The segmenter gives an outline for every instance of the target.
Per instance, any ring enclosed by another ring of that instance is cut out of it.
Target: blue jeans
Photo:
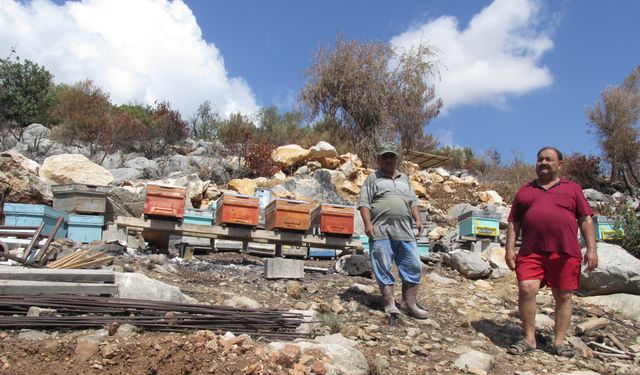
[[[385,239],[383,240],[371,240],[370,247],[370,253],[373,271],[378,283],[382,285],[393,285],[395,280],[391,272],[392,266],[392,261],[396,263],[401,280],[408,283],[419,284],[421,279],[422,268],[422,264],[419,257],[416,241],[405,241]]]

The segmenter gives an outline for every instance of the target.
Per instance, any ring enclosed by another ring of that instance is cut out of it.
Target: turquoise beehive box
[[[184,215],[183,220],[183,224],[191,224],[204,225],[211,226],[213,221],[214,211],[208,210],[186,209]]]
[[[476,237],[489,237],[496,238],[499,234],[500,214],[481,211],[470,211],[458,217],[459,233],[460,236]]]
[[[56,233],[55,238],[62,238],[66,237],[67,233],[68,214],[45,205],[38,204],[4,203],[5,226],[24,226],[37,227],[44,222],[43,234],[50,235],[54,228],[58,217],[63,217],[64,219],[62,224]]]
[[[69,214],[69,217],[67,238],[77,243],[88,243],[94,241],[101,241],[104,223],[104,217],[97,215],[89,215]]]

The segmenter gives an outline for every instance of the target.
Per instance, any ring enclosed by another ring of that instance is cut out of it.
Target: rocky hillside
[[[640,262],[618,246],[599,242],[600,266],[594,273],[582,275],[582,296],[578,298],[570,332],[579,355],[570,361],[552,356],[549,345],[552,332],[553,304],[549,291],[539,294],[539,350],[527,357],[512,357],[505,349],[519,337],[514,274],[505,267],[503,247],[498,243],[460,241],[456,217],[474,208],[499,213],[503,230],[509,210],[508,202],[472,176],[439,168],[426,171],[411,163],[402,164],[429,217],[428,231],[432,252],[425,262],[419,301],[430,313],[430,318],[421,322],[404,316],[398,324],[390,325],[383,313],[375,282],[368,271],[351,272],[344,262],[365,262],[361,256],[347,256],[337,260],[305,260],[305,265],[317,267],[300,280],[276,281],[263,278],[263,259],[244,254],[226,253],[199,255],[192,262],[178,258],[174,248],[161,257],[139,243],[91,245],[118,247],[112,269],[126,274],[143,273],[157,281],[179,287],[184,294],[179,301],[194,299],[202,303],[236,307],[279,309],[306,311],[313,323],[304,328],[315,340],[269,342],[262,338],[207,331],[176,333],[156,333],[127,329],[120,332],[105,330],[69,331],[0,331],[0,373],[12,374],[51,373],[135,373],[164,374],[187,373],[236,374],[409,374],[465,372],[478,374],[595,373],[637,374],[640,346]],[[226,190],[251,195],[258,186],[270,188],[274,196],[318,202],[354,204],[364,180],[370,171],[355,154],[338,155],[332,146],[323,141],[308,150],[296,145],[282,146],[269,156],[279,171],[270,176],[246,179],[243,160],[223,154],[220,144],[192,140],[173,155],[151,160],[135,154],[105,156],[99,164],[82,155],[82,150],[54,144],[45,137],[33,135],[48,131],[43,126],[31,125],[24,142],[0,154],[0,189],[11,188],[7,201],[51,204],[51,184],[76,183],[110,185],[106,221],[113,221],[117,215],[142,217],[146,183],[153,182],[187,187],[191,207],[206,208]],[[639,201],[620,195],[607,195],[591,190],[584,191],[591,205],[596,208],[608,201],[627,200],[638,208]],[[146,287],[137,280],[135,291],[143,294],[160,288],[157,283]],[[77,244],[59,242],[59,249],[68,252],[81,247]],[[607,320],[595,329],[585,331],[598,318]],[[364,232],[360,217],[356,217],[356,235]]]

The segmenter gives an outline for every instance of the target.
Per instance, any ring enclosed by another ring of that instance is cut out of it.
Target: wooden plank
[[[116,295],[118,291],[117,285],[113,284],[85,283],[59,282],[37,281],[11,280],[0,280],[0,293],[5,294],[20,294],[27,295],[50,294],[63,294],[86,295],[101,295],[103,294]]]
[[[53,268],[73,268],[75,265],[85,263],[92,260],[96,259],[102,256],[104,254],[99,252],[94,252],[96,253],[87,253],[83,256],[77,258],[71,261],[61,265],[57,265],[57,266]]]
[[[67,282],[102,283],[115,283],[115,273],[110,270],[79,270],[57,269],[29,269],[18,267],[0,267],[0,279],[5,280],[45,281]]]
[[[114,260],[116,258],[113,256],[106,256],[108,257],[104,257],[84,262],[80,262],[69,265],[62,266],[65,268],[68,268],[77,269],[94,267],[99,265],[108,263]]]
[[[89,253],[89,250],[81,250],[83,251],[78,251],[68,255],[48,264],[47,263],[47,268],[56,268],[56,267],[70,262]]]
[[[586,335],[594,331],[604,328],[610,324],[609,320],[605,318],[594,318],[596,319],[591,319],[576,326],[576,334],[581,335],[583,334]]]
[[[165,232],[172,234],[206,238],[246,241],[299,246],[310,246],[322,248],[341,249],[352,249],[359,250],[363,249],[361,241],[350,237],[331,236],[281,231],[270,231],[245,227],[218,226],[216,225],[208,226],[193,224],[183,224],[176,222],[153,219],[146,220],[138,218],[119,216],[116,220],[116,225],[125,227],[131,231],[139,231],[144,233]]]
[[[46,260],[50,251],[49,247],[61,225],[62,225],[64,218],[59,216],[55,225],[49,237],[46,242],[41,248],[37,254],[35,260],[38,263],[43,263],[43,260]]]
[[[24,251],[24,259],[29,260],[30,260],[32,250],[35,244],[37,244],[43,229],[44,229],[44,223],[42,223],[35,232],[30,242]]]

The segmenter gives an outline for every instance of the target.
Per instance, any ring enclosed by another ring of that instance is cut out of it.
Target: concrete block
[[[103,231],[102,237],[102,241],[107,242],[112,242],[119,241],[126,242],[128,238],[126,231],[124,227],[119,227],[115,224],[108,224]]]
[[[277,258],[273,258],[271,259],[266,259],[265,264],[265,277],[268,279],[302,279],[304,276],[304,260]]]

